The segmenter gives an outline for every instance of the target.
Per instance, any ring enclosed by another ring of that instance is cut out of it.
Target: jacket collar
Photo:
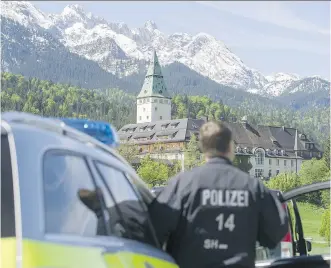
[[[208,162],[206,163],[213,163],[224,164],[233,165],[231,161],[228,158],[220,156],[215,157],[211,158],[210,158]]]

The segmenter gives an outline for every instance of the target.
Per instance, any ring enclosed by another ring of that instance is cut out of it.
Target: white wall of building
[[[251,176],[256,177],[257,173],[262,173],[263,178],[264,177],[269,177],[269,171],[271,171],[271,177],[275,176],[279,173],[288,172],[299,172],[300,169],[302,164],[302,159],[298,159],[286,157],[266,157],[263,149],[259,149],[261,150],[261,156],[264,156],[260,158],[256,156],[251,156],[250,159],[251,165],[252,163],[252,168],[249,172]]]
[[[171,120],[171,100],[165,98],[161,98],[149,97],[147,98],[143,98],[137,99],[137,123],[142,123],[159,121],[164,120]]]
[[[269,171],[271,170],[271,177],[275,176],[279,173],[287,172],[291,172],[295,173],[296,171],[299,172],[303,161],[302,159],[298,159],[285,157],[266,157],[262,158],[262,161],[257,159],[255,156],[251,156],[250,159],[252,166],[251,170],[249,172],[252,177],[256,177],[256,174],[262,171],[262,176],[268,179],[269,175]],[[179,161],[184,160],[184,152],[174,152],[176,153],[169,152],[166,153],[156,153],[149,155],[153,158],[158,159],[177,160]],[[144,155],[139,156],[144,158]]]

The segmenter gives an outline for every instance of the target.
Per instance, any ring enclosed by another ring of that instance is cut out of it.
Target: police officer
[[[172,255],[181,268],[243,267],[255,267],[255,251],[257,240],[263,247],[274,248],[279,243],[288,231],[288,221],[285,211],[278,200],[264,185],[259,179],[251,177],[232,165],[234,157],[234,144],[231,131],[224,123],[216,121],[209,121],[200,128],[200,147],[206,158],[206,164],[175,176],[149,207],[151,219],[155,227],[157,237],[168,253]]]

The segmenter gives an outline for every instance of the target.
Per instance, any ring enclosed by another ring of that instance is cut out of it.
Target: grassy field
[[[321,226],[321,221],[322,217],[323,209],[304,203],[298,203],[299,210],[304,230],[304,234],[306,238],[311,238],[312,246],[312,250],[311,254],[330,254],[330,247],[323,237],[319,236],[319,230]]]

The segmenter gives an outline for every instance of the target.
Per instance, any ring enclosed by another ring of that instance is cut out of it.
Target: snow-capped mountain
[[[156,50],[161,64],[168,65],[177,62],[183,64],[192,70],[220,84],[264,96],[271,97],[287,94],[291,94],[298,91],[311,92],[328,89],[330,85],[328,81],[315,77],[300,78],[296,75],[279,73],[274,75],[265,77],[258,71],[248,67],[221,41],[206,33],[200,33],[196,35],[191,35],[184,33],[176,33],[169,35],[162,33],[154,22],[148,21],[139,29],[130,29],[125,23],[112,23],[86,12],[78,5],[69,5],[59,14],[45,14],[28,2],[1,2],[1,16],[13,20],[27,28],[36,29],[41,28],[50,34],[66,47],[70,52],[97,63],[102,69],[120,78],[144,72],[154,50]]]

